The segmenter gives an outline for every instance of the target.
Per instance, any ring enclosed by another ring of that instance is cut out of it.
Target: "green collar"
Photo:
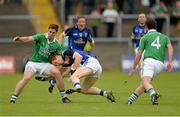
[[[150,33],[148,32],[153,32],[157,30],[154,29],[151,29],[147,32]]]
[[[48,44],[55,42],[56,38],[55,36],[52,42],[49,41],[48,37],[48,33],[45,33],[45,37],[47,40]]]

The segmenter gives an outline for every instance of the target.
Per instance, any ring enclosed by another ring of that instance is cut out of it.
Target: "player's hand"
[[[20,41],[20,37],[19,36],[15,36],[17,37],[14,37],[13,41],[15,42],[16,41]]]
[[[135,70],[133,68],[129,73],[129,77],[131,78],[134,74]]]
[[[173,67],[173,66],[172,62],[168,62],[167,67],[167,71],[170,72],[172,71]]]

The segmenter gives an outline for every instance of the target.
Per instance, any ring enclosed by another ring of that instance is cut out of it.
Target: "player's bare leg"
[[[138,73],[140,79],[142,76],[142,64],[141,61],[138,65]]]
[[[10,100],[10,103],[15,103],[15,102],[17,98],[21,93],[26,85],[29,81],[33,75],[33,73],[31,72],[24,72],[23,79],[18,82],[16,86],[15,90]]]
[[[52,93],[53,91],[54,85],[55,87],[56,82],[55,78],[52,76],[36,76],[35,79],[39,81],[49,81],[49,85],[48,89],[49,93]],[[70,68],[68,67],[62,67],[60,70],[62,74],[63,79],[64,78],[68,76],[69,76],[70,70]]]
[[[84,80],[81,88],[82,88],[80,92],[85,94],[98,95],[99,95],[100,91],[100,89],[96,87],[93,87],[93,86],[97,80],[96,78],[88,77],[87,76]]]
[[[84,79],[82,86],[82,88],[80,92],[81,93],[93,95],[100,95],[105,97],[112,102],[115,102],[115,98],[112,93],[112,91],[105,91],[96,87],[93,87],[93,86],[97,80],[96,78],[92,77],[88,77]]]
[[[146,76],[142,78],[142,84],[144,87],[146,91],[151,98],[152,103],[153,105],[157,105],[158,103],[159,94],[155,91],[151,83],[151,79],[152,81],[151,77]]]
[[[55,67],[53,67],[51,71],[51,74],[56,80],[57,87],[59,91],[60,95],[62,98],[62,102],[65,103],[70,103],[71,102],[67,97],[65,92],[63,79],[60,71],[58,71],[60,70]]]
[[[70,78],[72,82],[74,85],[74,89],[78,91],[82,90],[81,89],[80,82],[80,78],[89,76],[90,75],[94,72],[93,71],[91,68],[85,67],[81,67],[77,68],[77,69],[72,75]]]
[[[93,72],[94,71],[90,68],[86,67],[80,67],[82,68],[78,68],[71,77],[72,82],[74,83],[74,87],[76,88],[68,90],[70,91],[70,93],[76,92],[85,93],[83,94],[99,95],[107,97],[107,98],[113,102],[115,102],[115,99],[112,93],[112,91],[107,92],[100,89],[96,87],[93,87],[93,86],[97,79],[95,78],[89,77]],[[84,80],[81,88],[80,84],[80,78],[83,78],[81,77],[85,77],[86,78]],[[82,90],[79,90],[80,89]]]

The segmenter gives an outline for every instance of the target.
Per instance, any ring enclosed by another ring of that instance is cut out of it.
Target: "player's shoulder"
[[[76,28],[74,27],[70,27],[66,29],[65,32],[70,32],[74,30],[76,30]]]
[[[145,33],[141,39],[142,41],[142,39],[145,40],[148,38],[149,38],[150,34],[151,33]]]
[[[38,40],[43,39],[46,37],[46,33],[40,33],[36,34],[32,36],[34,40]]]
[[[139,28],[139,24],[135,24],[134,23],[133,28]]]
[[[169,36],[168,36],[164,34],[160,33],[160,38],[162,38],[162,40],[166,41],[170,41],[170,40]]]
[[[85,29],[88,35],[92,35],[90,28],[85,27]]]
[[[139,25],[137,24],[136,24],[134,25],[133,25],[132,29],[134,33],[136,29],[137,31],[139,29]]]
[[[90,28],[86,27],[85,26],[85,30],[89,32],[91,31]]]

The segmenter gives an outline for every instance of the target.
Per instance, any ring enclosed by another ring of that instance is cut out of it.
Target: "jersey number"
[[[159,36],[157,36],[155,40],[151,43],[151,46],[156,47],[158,49],[161,47],[159,39]]]

